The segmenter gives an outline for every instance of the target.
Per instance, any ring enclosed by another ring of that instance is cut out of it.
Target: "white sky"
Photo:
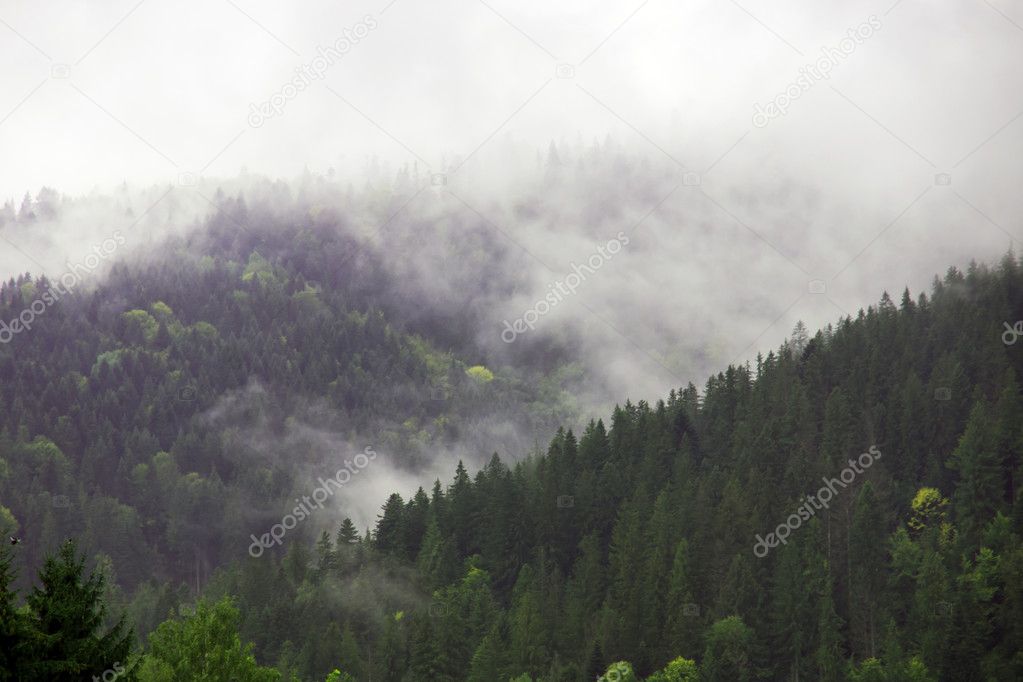
[[[0,196],[15,197],[46,184],[74,194],[126,180],[142,183],[174,179],[184,171],[231,177],[243,167],[277,177],[334,166],[359,170],[367,154],[400,162],[417,156],[437,166],[445,155],[465,155],[495,134],[542,146],[549,140],[602,137],[608,133],[658,154],[657,146],[687,165],[704,169],[749,129],[753,106],[782,91],[825,45],[835,45],[851,29],[876,14],[883,27],[822,81],[791,105],[788,115],[752,132],[720,170],[771,159],[764,172],[822,172],[843,185],[875,189],[874,178],[910,173],[925,176],[950,167],[1023,110],[1018,86],[1023,54],[1023,9],[1003,0],[843,2],[646,2],[374,1],[281,3],[246,0],[70,2],[0,1]],[[367,14],[379,25],[311,88],[289,101],[283,113],[256,130],[246,123],[250,104],[268,99],[304,64]],[[974,173],[1022,138],[1018,120],[955,170]],[[554,79],[558,63],[575,65],[575,79]]]

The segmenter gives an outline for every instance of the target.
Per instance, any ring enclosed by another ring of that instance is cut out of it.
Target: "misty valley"
[[[1023,313],[1023,267],[1011,251],[996,263],[950,269],[925,293],[888,296],[811,334],[801,322],[779,347],[648,399],[625,395],[592,418],[606,385],[581,323],[534,319],[536,330],[507,343],[491,301],[528,286],[505,241],[486,224],[440,204],[416,236],[391,233],[385,249],[354,228],[352,214],[369,201],[311,177],[294,189],[262,183],[218,197],[206,216],[152,248],[111,256],[103,274],[57,278],[23,273],[0,286],[0,405],[0,521],[5,539],[0,566],[0,674],[4,679],[275,680],[857,680],[1018,679],[1023,673],[1023,550],[1021,357],[1003,335]],[[417,237],[446,242],[451,254],[419,263],[475,285],[453,300],[396,268],[392,246]],[[44,212],[76,214],[74,202],[48,207],[33,197],[0,230],[42,230]],[[120,242],[139,234],[128,209]],[[402,198],[397,191],[375,210],[385,217]]]

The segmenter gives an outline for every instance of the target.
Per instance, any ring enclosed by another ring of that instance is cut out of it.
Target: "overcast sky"
[[[46,184],[70,195],[109,191],[124,180],[134,185],[235,177],[242,171],[291,178],[307,168],[358,180],[372,156],[394,168],[409,161],[439,172],[469,158],[465,169],[522,165],[547,144],[612,139],[663,168],[683,187],[668,199],[631,197],[620,228],[608,224],[608,239],[655,209],[647,239],[586,294],[607,303],[614,322],[630,337],[604,358],[620,385],[646,395],[688,378],[700,383],[704,371],[776,346],[799,318],[816,327],[874,302],[885,287],[896,297],[907,284],[917,293],[949,265],[995,259],[1023,234],[1023,90],[1023,8],[1007,0],[840,2],[731,1],[527,2],[464,0],[281,3],[250,0],[152,0],[94,3],[0,1],[0,199],[15,199]],[[582,241],[547,243],[536,225],[521,227],[536,249],[562,250],[549,256],[560,269],[590,253]],[[324,68],[317,56],[341,38],[346,52]],[[284,85],[313,69],[323,74],[299,92]],[[531,301],[525,295],[502,312],[511,316]],[[645,353],[654,353],[676,372],[671,378]],[[708,354],[698,364],[686,359],[697,346]],[[554,278],[537,271],[537,292]],[[668,339],[686,336],[672,355]]]

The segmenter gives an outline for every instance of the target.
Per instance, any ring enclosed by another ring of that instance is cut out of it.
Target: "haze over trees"
[[[122,666],[118,679],[387,680],[854,680],[1023,679],[1023,504],[1020,493],[1023,414],[1020,389],[1023,355],[1002,341],[1003,324],[1023,318],[1023,269],[1011,252],[997,264],[952,268],[924,294],[883,295],[878,303],[819,332],[798,328],[781,348],[650,401],[628,400],[578,429],[577,368],[570,343],[545,340],[500,357],[476,341],[477,311],[432,317],[429,298],[411,301],[349,234],[327,219],[288,222],[221,196],[219,212],[197,233],[170,242],[160,260],[118,263],[100,284],[59,301],[0,349],[0,530],[24,541],[4,546],[0,568],[0,676],[6,679],[91,679]],[[365,524],[323,509],[256,558],[247,551],[253,541],[366,441],[388,456],[393,469],[420,475],[443,449],[466,457],[431,486],[377,495]],[[761,558],[756,539],[774,532],[813,494],[872,446],[882,454]],[[0,320],[12,320],[49,286],[45,279],[23,276],[0,285]],[[484,255],[497,249],[478,236]]]

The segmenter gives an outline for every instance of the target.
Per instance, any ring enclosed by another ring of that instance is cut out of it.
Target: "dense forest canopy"
[[[1011,252],[996,265],[951,269],[925,294],[890,297],[811,335],[801,324],[779,349],[653,400],[625,400],[609,414],[579,426],[571,338],[524,343],[516,356],[495,356],[469,332],[480,320],[473,311],[410,315],[406,296],[336,216],[282,217],[222,196],[215,214],[194,233],[168,239],[158,259],[118,260],[100,283],[60,298],[0,348],[0,530],[12,537],[0,556],[0,679],[492,680],[1010,680],[1023,678],[1022,348],[1003,337],[1023,315],[1023,268]],[[369,518],[356,518],[376,489],[345,487],[363,467],[423,477],[443,450],[453,467],[431,486],[378,494]],[[0,285],[0,320],[11,321],[54,285],[49,279],[25,275]],[[496,249],[481,233],[465,237],[465,253],[484,259]],[[250,544],[277,524],[288,531],[255,555]],[[308,507],[319,486],[332,491],[325,507]],[[353,460],[343,484],[339,466]]]

